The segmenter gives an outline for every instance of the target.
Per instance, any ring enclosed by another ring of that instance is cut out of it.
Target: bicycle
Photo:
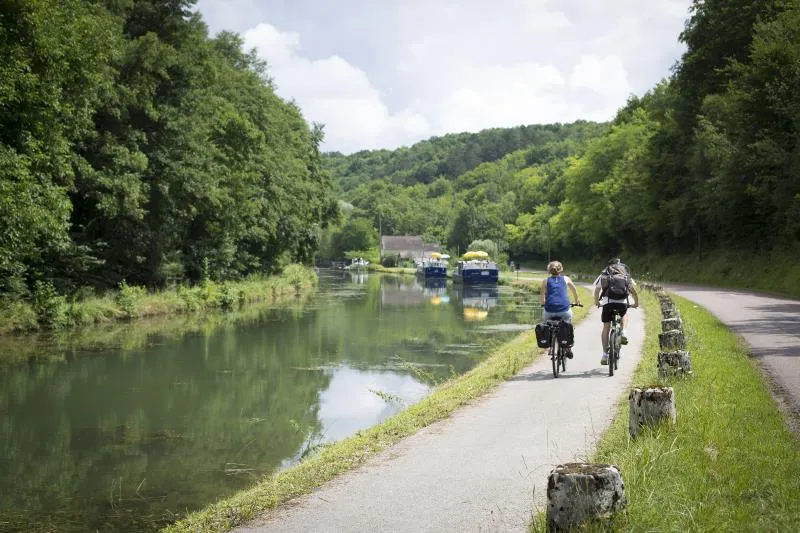
[[[618,367],[619,356],[622,344],[622,318],[617,309],[612,309],[612,320],[609,333],[608,346],[608,357],[609,377],[613,376],[615,371]]]
[[[554,378],[558,378],[560,371],[566,371],[566,351],[568,347],[562,345],[559,333],[563,319],[562,317],[555,317],[546,321],[550,332],[550,342],[549,355],[551,359]],[[579,304],[570,304],[570,307],[583,307]]]

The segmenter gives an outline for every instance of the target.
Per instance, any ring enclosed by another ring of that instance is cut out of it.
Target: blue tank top
[[[552,276],[547,279],[544,310],[553,313],[565,312],[570,309],[570,302],[568,297],[566,281],[562,275],[557,276]]]

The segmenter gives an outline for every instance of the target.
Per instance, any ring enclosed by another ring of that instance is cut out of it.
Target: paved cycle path
[[[606,366],[600,366],[600,310],[592,309],[588,317],[575,329],[574,359],[567,361],[567,371],[554,380],[549,358],[543,356],[476,402],[409,437],[354,470],[337,477],[312,494],[300,497],[240,528],[239,532],[506,532],[525,531],[535,511],[544,509],[548,472],[559,463],[588,459],[596,442],[613,417],[615,404],[627,391],[633,371],[641,355],[644,332],[643,310],[630,310],[629,345],[623,348],[619,369],[610,379]]]
[[[742,336],[750,347],[752,354],[768,373],[772,381],[773,390],[786,404],[793,416],[795,425],[800,414],[800,301],[785,299],[752,292],[674,284],[666,284],[665,288],[698,304],[708,310],[733,331]]]

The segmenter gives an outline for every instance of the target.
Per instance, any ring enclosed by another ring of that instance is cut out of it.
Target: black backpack
[[[629,294],[629,277],[626,270],[616,265],[612,265],[602,274],[601,281],[602,295],[614,300],[626,300]]]

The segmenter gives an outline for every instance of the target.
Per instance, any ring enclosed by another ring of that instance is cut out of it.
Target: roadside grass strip
[[[196,512],[164,529],[168,533],[186,532],[199,533],[227,531],[256,517],[261,513],[293,498],[311,492],[336,476],[361,465],[370,458],[406,437],[433,423],[450,415],[458,408],[473,401],[491,389],[514,375],[544,352],[536,346],[535,333],[531,330],[523,333],[493,351],[486,360],[465,374],[442,383],[421,401],[394,415],[380,424],[358,432],[350,437],[323,447],[316,453],[294,466],[265,478],[254,486]],[[588,312],[588,307],[574,309],[574,323],[582,320]],[[589,301],[590,295],[587,290],[579,287],[582,300]]]
[[[592,462],[613,464],[620,468],[628,501],[628,511],[613,519],[612,529],[622,531],[800,531],[800,443],[789,430],[755,361],[750,358],[747,346],[706,310],[685,299],[670,294],[681,313],[693,367],[694,376],[659,380],[656,365],[661,318],[658,302],[652,292],[642,290],[646,313],[646,345],[642,360],[635,372],[632,386],[669,385],[676,391],[677,425],[647,429],[633,441],[628,434],[629,403],[626,396],[620,399],[618,413],[609,429],[602,438]],[[542,530],[544,523],[542,512],[533,523],[531,530]]]

